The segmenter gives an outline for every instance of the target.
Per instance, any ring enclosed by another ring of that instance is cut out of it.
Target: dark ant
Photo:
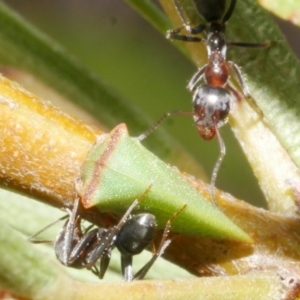
[[[172,216],[167,223],[159,246],[149,261],[133,276],[132,265],[132,257],[147,248],[154,238],[156,227],[156,220],[154,215],[147,213],[131,216],[130,215],[133,209],[138,205],[139,201],[149,189],[149,187],[138,199],[133,202],[121,219],[118,224],[110,228],[88,228],[83,233],[81,225],[81,218],[78,214],[79,199],[76,200],[72,211],[68,211],[69,218],[60,231],[54,243],[54,247],[57,259],[64,265],[75,268],[85,268],[91,271],[101,279],[103,278],[110,262],[111,251],[116,247],[121,252],[121,267],[124,281],[129,281],[143,279],[158,257],[160,257],[171,242],[167,237],[173,220],[186,206]],[[46,228],[29,238],[31,240]],[[98,260],[100,260],[100,267],[95,266]],[[64,216],[61,220],[68,216]],[[46,227],[53,225],[53,223]]]
[[[167,32],[166,38],[190,42],[198,42],[205,43],[208,57],[208,63],[199,69],[189,82],[187,87],[189,91],[193,92],[193,112],[176,111],[172,111],[165,114],[156,124],[143,134],[137,138],[142,140],[155,130],[167,117],[175,115],[186,115],[193,116],[199,135],[206,140],[211,140],[216,134],[217,136],[220,148],[220,154],[213,170],[210,184],[212,201],[216,205],[214,190],[216,180],[219,169],[226,152],[225,144],[219,132],[219,128],[224,125],[227,121],[231,103],[234,99],[238,98],[239,94],[234,88],[228,85],[231,71],[237,78],[245,97],[250,97],[250,93],[239,68],[234,62],[226,60],[227,46],[233,46],[259,48],[269,46],[269,43],[255,43],[233,42],[227,42],[225,36],[226,23],[232,15],[236,4],[236,0],[231,0],[227,12],[226,9],[226,0],[193,0],[195,7],[200,15],[204,18],[207,23],[192,27],[187,23],[182,9],[176,0],[175,5],[180,16],[184,23],[182,27]],[[194,36],[203,32],[206,34],[206,38],[202,38]],[[179,34],[184,29],[191,35],[185,35]],[[200,84],[203,79],[205,84]]]

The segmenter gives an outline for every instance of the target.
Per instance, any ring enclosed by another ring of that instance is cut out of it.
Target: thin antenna
[[[212,201],[214,204],[214,205],[218,207],[218,205],[215,198],[215,185],[219,169],[226,153],[226,148],[223,140],[221,136],[218,128],[216,124],[215,126],[216,134],[217,136],[220,149],[220,154],[214,167],[212,174],[210,185],[210,192]]]
[[[157,121],[157,122],[146,131],[137,137],[138,140],[141,141],[145,139],[147,137],[159,127],[168,117],[177,115],[188,116],[193,116],[194,114],[193,112],[179,111],[171,111],[166,113]]]
[[[68,218],[69,216],[70,215],[66,215],[61,217],[55,221],[49,224],[34,234],[28,237],[28,241],[32,242],[33,243],[45,243],[52,242],[54,241],[42,240],[34,240],[34,238],[35,238],[49,228],[61,221]]]

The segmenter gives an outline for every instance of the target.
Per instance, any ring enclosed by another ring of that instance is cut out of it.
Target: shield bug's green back
[[[81,197],[83,205],[87,208],[97,206],[99,210],[123,214],[130,205],[134,199],[138,198],[151,184],[151,188],[139,204],[139,211],[146,211],[155,215],[157,219],[159,227],[163,228],[170,216],[180,209],[186,203],[188,207],[173,221],[172,230],[193,235],[198,235],[249,242],[253,241],[248,235],[233,223],[218,209],[208,201],[174,169],[163,162],[141,145],[138,140],[129,136],[125,124],[120,124],[90,150],[82,167],[81,176],[78,182],[77,190]]]

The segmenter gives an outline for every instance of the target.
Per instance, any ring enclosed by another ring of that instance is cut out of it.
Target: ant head
[[[197,124],[197,129],[200,136],[205,140],[210,140],[214,137],[216,133],[216,129],[215,125],[211,127],[209,127],[205,125],[201,125]]]
[[[224,88],[212,86],[213,85],[204,84],[196,90],[193,98],[194,114],[194,120],[196,124],[198,132],[203,139],[208,140],[212,139],[216,133],[216,127],[221,127],[227,121],[227,117],[230,109],[230,103],[232,96],[230,92]]]

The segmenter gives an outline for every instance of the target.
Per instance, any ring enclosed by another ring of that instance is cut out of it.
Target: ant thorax
[[[214,86],[223,87],[225,87],[228,82],[230,74],[230,70],[226,61],[220,54],[219,52],[214,52],[210,57],[205,69],[204,78],[207,84]]]

